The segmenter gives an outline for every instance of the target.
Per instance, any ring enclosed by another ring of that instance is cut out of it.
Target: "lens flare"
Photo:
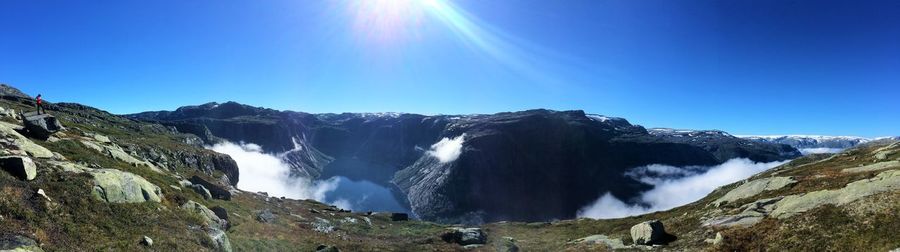
[[[556,55],[527,42],[508,35],[497,29],[492,28],[447,0],[355,0],[350,3],[352,14],[355,18],[354,27],[357,34],[362,36],[367,45],[377,44],[396,48],[402,48],[399,44],[424,36],[426,28],[435,28],[422,26],[426,25],[439,24],[441,29],[428,29],[429,33],[439,30],[449,32],[475,52],[522,76],[532,79],[535,83],[554,84],[560,83],[556,77],[548,75],[545,70],[553,66],[552,59],[558,59]]]

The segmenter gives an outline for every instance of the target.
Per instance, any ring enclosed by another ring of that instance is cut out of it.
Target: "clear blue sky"
[[[439,114],[489,113],[536,108],[571,109],[622,117],[644,126],[726,130],[735,134],[816,134],[876,136],[900,135],[900,1],[793,1],[785,0],[705,1],[507,0],[378,0],[212,1],[0,1],[0,80],[32,94],[43,93],[47,100],[85,103],[117,114],[172,109],[185,105],[231,100],[259,106],[310,112],[375,112],[388,111]]]

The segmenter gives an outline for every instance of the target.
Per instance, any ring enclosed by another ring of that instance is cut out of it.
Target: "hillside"
[[[621,249],[691,250],[886,251],[900,247],[900,235],[894,232],[900,221],[900,143],[890,140],[873,142],[839,153],[806,156],[734,184],[724,186],[698,201],[675,209],[633,217],[608,220],[577,219],[547,222],[494,222],[469,228],[407,219],[403,214],[351,212],[313,201],[277,198],[234,188],[241,176],[232,158],[202,148],[203,137],[180,133],[171,127],[130,119],[78,104],[51,104],[47,109],[66,128],[46,139],[30,138],[16,112],[31,110],[34,101],[27,97],[3,96],[0,129],[0,142],[3,146],[0,179],[0,249],[21,249],[26,251],[143,250],[172,251],[375,251],[573,251]],[[634,237],[646,237],[654,243],[668,243],[649,247],[635,245]],[[665,226],[666,236],[654,225],[632,227],[649,220],[658,220]]]

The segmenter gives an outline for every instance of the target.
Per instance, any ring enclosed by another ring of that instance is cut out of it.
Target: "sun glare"
[[[372,42],[391,43],[403,40],[417,37],[426,13],[426,7],[425,3],[431,1],[425,0],[357,0],[351,2],[351,11],[355,18],[354,27],[357,33],[362,34]]]

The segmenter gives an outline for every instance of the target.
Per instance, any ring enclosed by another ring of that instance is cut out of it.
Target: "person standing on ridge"
[[[45,109],[44,111],[42,96],[41,94],[38,94],[36,98],[36,102],[37,114],[39,114],[39,116],[42,112],[46,113]]]

